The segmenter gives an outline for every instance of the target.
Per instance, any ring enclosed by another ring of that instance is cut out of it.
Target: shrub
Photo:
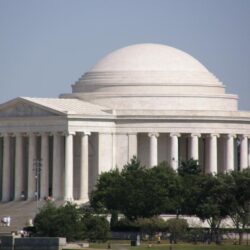
[[[176,243],[180,236],[181,235],[186,233],[188,228],[188,224],[186,220],[184,219],[176,218],[172,218],[168,220],[166,222],[168,230],[171,235],[170,236],[170,240],[171,244],[172,242]]]

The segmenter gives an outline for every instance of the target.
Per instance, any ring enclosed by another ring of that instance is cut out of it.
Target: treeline
[[[216,175],[203,173],[200,165],[194,160],[189,160],[181,163],[176,173],[167,163],[162,163],[152,168],[147,168],[141,165],[137,158],[134,157],[121,171],[117,169],[101,174],[96,185],[95,189],[91,194],[90,203],[97,213],[117,213],[122,214],[131,222],[136,221],[140,218],[150,218],[162,214],[175,214],[177,218],[181,215],[195,216],[208,223],[210,227],[211,239],[216,238],[223,219],[227,218],[231,218],[238,233],[241,242],[244,230],[250,221],[250,169],[246,169],[242,171],[234,171],[227,173],[221,173]]]
[[[90,196],[90,206],[80,206],[70,203],[57,207],[52,202],[48,202],[35,217],[32,234],[36,236],[55,236],[66,237],[68,241],[85,239],[91,241],[101,240],[105,241],[110,238],[110,229],[114,231],[125,231],[132,230],[153,236],[158,231],[169,233],[175,242],[180,235],[184,235],[188,232],[189,238],[204,238],[202,234],[211,240],[219,241],[219,231],[223,219],[230,217],[239,236],[239,245],[242,241],[242,234],[250,223],[250,168],[240,171],[235,171],[213,175],[203,173],[201,167],[197,161],[191,160],[181,162],[177,172],[164,162],[152,168],[147,168],[141,165],[135,156],[121,171],[116,169],[100,174],[96,185]],[[182,215],[196,216],[210,225],[209,236],[207,230],[190,228],[185,220],[178,217]],[[171,214],[175,217],[165,222],[158,216],[162,214]],[[111,214],[110,224],[106,219]],[[117,218],[122,215],[122,219]]]

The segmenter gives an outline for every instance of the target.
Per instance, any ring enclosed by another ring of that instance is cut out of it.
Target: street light
[[[35,193],[36,201],[36,211],[38,214],[38,205],[40,190],[40,179],[42,167],[42,159],[34,159],[33,162],[33,167],[34,165],[33,169],[35,172],[36,189]]]

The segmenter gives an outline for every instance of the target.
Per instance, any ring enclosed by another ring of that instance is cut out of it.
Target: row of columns
[[[217,142],[220,135],[218,134],[209,134],[206,135],[208,143],[207,144],[207,159],[208,157],[206,172],[209,173],[217,173],[217,157],[218,159],[217,150]],[[250,144],[248,144],[248,135],[239,135],[240,143],[240,169],[247,168],[250,164]],[[235,135],[227,134],[229,135],[225,135],[226,141],[226,147],[225,151],[226,155],[226,164],[227,168],[226,171],[230,171],[234,169],[234,141]],[[171,160],[170,164],[176,171],[178,167],[178,160],[179,151],[178,138],[181,135],[177,133],[170,133],[170,156]],[[155,166],[158,164],[157,157],[158,159],[157,138],[159,137],[159,133],[149,133],[148,135],[150,139],[149,166]],[[189,157],[195,160],[199,160],[199,137],[201,137],[201,134],[190,134],[189,138],[190,140],[190,152]]]
[[[40,197],[47,197],[49,194],[49,136],[53,135],[52,178],[52,196],[56,199],[73,200],[73,137],[76,133],[67,133],[63,134],[55,133],[41,133],[41,145],[40,156],[42,160],[42,167],[40,183]],[[14,184],[14,200],[20,199],[20,195],[24,188],[24,172],[23,159],[24,155],[22,142],[23,134],[19,133],[17,134],[5,134],[3,142],[3,164],[2,201],[6,201],[10,200],[11,194],[11,173],[10,169],[11,155],[10,148],[11,140],[11,136],[15,136],[15,156],[14,163],[15,167]],[[88,200],[89,169],[88,160],[89,150],[88,148],[90,132],[82,132],[77,134],[79,134],[80,138],[80,172],[79,195],[78,199],[84,201]],[[34,160],[36,157],[37,151],[36,146],[37,134],[33,133],[27,135],[29,140],[28,149],[27,199],[34,199],[36,188],[34,165]],[[206,173],[217,173],[217,147],[219,134],[208,134],[206,137]],[[170,133],[170,163],[173,169],[177,170],[179,162],[179,137],[182,135],[178,133]],[[225,135],[225,163],[227,167],[227,171],[234,170],[234,139],[236,135]],[[250,145],[248,142],[248,136],[244,135],[238,137],[240,140],[240,168],[243,169],[250,165]],[[149,133],[149,165],[154,166],[158,164],[158,141],[159,133]],[[201,134],[189,134],[189,157],[199,161],[199,140]],[[136,152],[137,144],[136,135],[129,139],[129,148],[133,148]],[[62,141],[65,137],[65,149],[62,148],[63,142]]]
[[[63,199],[69,201],[73,200],[73,137],[74,133],[61,134],[57,133],[53,133],[53,152],[52,167],[53,165],[52,174],[52,196],[56,199],[61,199],[62,188],[63,186]],[[14,182],[14,200],[19,200],[24,189],[24,163],[23,159],[24,155],[23,140],[23,134],[20,133],[16,134],[3,134],[3,165],[2,188],[2,201],[9,201],[11,197],[11,165],[10,144],[11,136],[15,137]],[[90,134],[89,132],[85,132],[79,133],[81,137],[80,171],[80,176],[79,199],[86,202],[88,199],[88,150],[88,138]],[[37,193],[35,176],[34,161],[37,157],[36,140],[38,135],[34,133],[24,135],[29,139],[28,148],[27,189],[27,199],[34,199]],[[52,134],[46,133],[41,133],[41,148],[40,155],[42,162],[42,168],[40,176],[40,197],[49,197],[49,136]],[[62,151],[62,144],[63,134],[65,137],[65,162],[62,161],[63,152]],[[64,179],[63,181],[64,185],[62,185],[62,166],[64,166]]]

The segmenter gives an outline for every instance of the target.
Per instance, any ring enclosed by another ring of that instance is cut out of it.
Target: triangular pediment
[[[19,99],[15,99],[11,101],[1,105],[0,108],[0,117],[35,117],[54,116],[59,116],[58,111],[49,110],[45,107],[39,106],[33,103]]]

